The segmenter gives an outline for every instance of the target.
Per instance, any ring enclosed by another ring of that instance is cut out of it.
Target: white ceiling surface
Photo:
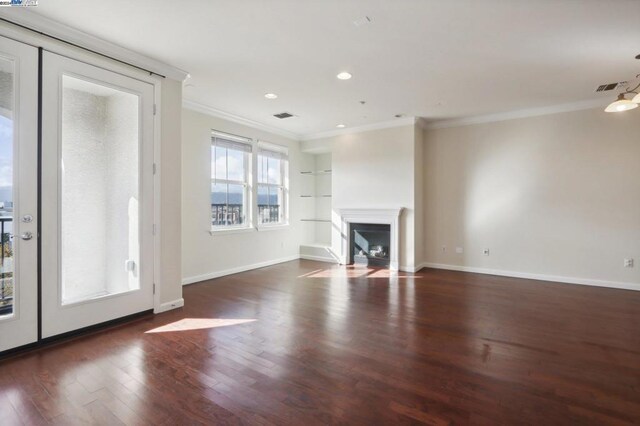
[[[640,61],[633,59],[640,51],[639,0],[244,0],[108,0],[41,0],[36,13],[191,72],[184,93],[185,99],[302,136],[333,130],[339,122],[354,127],[394,120],[394,114],[442,120],[602,99],[602,106],[615,97],[614,93],[594,94],[594,88],[600,84],[632,79],[640,70]],[[350,81],[339,81],[335,75],[343,69],[354,74]],[[280,121],[271,114],[288,111],[298,116]],[[367,15],[374,22],[358,27],[352,22]],[[278,93],[277,101],[263,98],[266,92]]]

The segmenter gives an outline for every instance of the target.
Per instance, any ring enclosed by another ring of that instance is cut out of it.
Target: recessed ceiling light
[[[335,127],[340,128],[344,128],[347,126],[344,124],[339,124]]]
[[[352,78],[352,74],[351,74],[348,72],[340,72],[336,77],[341,80],[348,80]]]
[[[267,93],[263,96],[267,99],[276,99],[279,97],[276,94],[272,93]]]

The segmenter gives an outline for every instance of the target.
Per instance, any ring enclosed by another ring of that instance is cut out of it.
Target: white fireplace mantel
[[[350,224],[355,223],[378,224],[386,224],[390,225],[390,269],[394,270],[398,270],[399,266],[399,222],[403,207],[399,208],[389,208],[383,209],[371,208],[361,209],[363,208],[337,209],[337,213],[340,215],[342,240],[341,255],[342,263],[345,264],[349,261],[348,257],[349,249],[351,242]]]

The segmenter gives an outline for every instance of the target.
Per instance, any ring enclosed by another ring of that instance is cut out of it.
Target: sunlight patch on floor
[[[320,269],[298,276],[298,278],[400,278],[413,279],[420,278],[419,276],[409,275],[404,275],[404,273],[388,269],[347,266],[346,267],[340,268]]]
[[[161,326],[145,332],[146,333],[153,333],[172,332],[196,330],[206,329],[229,326],[243,324],[258,321],[255,319],[225,319],[215,318],[211,319],[207,318],[187,318]]]

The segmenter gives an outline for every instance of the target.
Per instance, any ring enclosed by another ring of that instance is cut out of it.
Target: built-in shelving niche
[[[303,241],[300,247],[301,257],[310,259],[332,261],[336,261],[330,250],[331,244],[332,182],[331,153],[324,154],[303,154],[300,175],[300,220],[303,224]]]

